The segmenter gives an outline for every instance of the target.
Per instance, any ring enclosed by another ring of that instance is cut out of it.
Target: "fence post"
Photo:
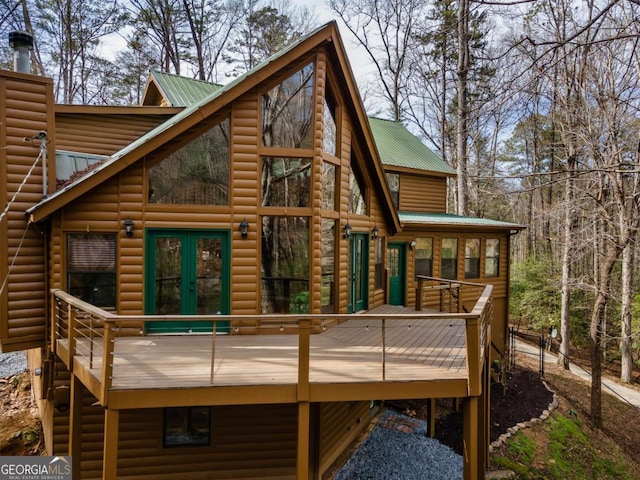
[[[542,334],[539,338],[540,354],[540,376],[544,378],[544,368],[545,348],[545,342],[544,337]]]

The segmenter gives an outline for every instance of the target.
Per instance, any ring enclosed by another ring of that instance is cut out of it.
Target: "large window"
[[[149,169],[149,186],[148,199],[149,203],[168,204],[229,205],[229,120],[226,119],[154,166]]]
[[[389,188],[393,203],[396,209],[399,210],[400,181],[400,178],[399,174],[391,173],[386,173],[386,178]]]
[[[310,174],[311,160],[307,158],[279,158],[265,157],[262,161],[262,205],[266,206],[289,207],[308,207],[310,203]]]
[[[322,209],[335,210],[336,208],[336,166],[328,162],[323,162],[322,183]]]
[[[361,180],[358,172],[354,171],[353,164],[353,158],[352,161],[352,168],[350,173],[349,184],[350,189],[349,196],[349,213],[360,214],[364,215],[367,214],[367,207],[364,195],[365,195],[364,184]]]
[[[67,270],[68,292],[72,295],[98,307],[112,309],[116,309],[116,234],[111,234],[74,233],[67,236]]]
[[[416,238],[415,257],[415,276],[433,276],[433,238]]]
[[[211,440],[210,433],[211,426],[210,411],[210,407],[201,406],[197,407],[170,407],[164,409],[163,442],[165,447],[184,446],[209,445]]]
[[[443,238],[441,246],[441,277],[445,279],[450,279],[455,280],[457,277],[457,270],[458,242],[457,238]]]
[[[261,266],[261,305],[262,313],[309,313],[309,217],[285,216],[263,216],[261,220],[262,235]]]
[[[322,219],[322,243],[321,247],[322,257],[321,302],[323,313],[334,313],[335,291],[335,251],[336,229],[336,221],[332,219]]]
[[[485,262],[485,277],[498,277],[499,275],[500,244],[500,239],[486,239]]]
[[[327,92],[324,105],[323,124],[323,150],[330,155],[335,156],[337,151],[336,146],[336,138],[337,130],[335,118],[335,105],[331,97]]]
[[[262,127],[263,145],[269,147],[302,148],[312,148],[312,128],[314,93],[313,87],[314,66],[311,62],[262,96]]]
[[[480,239],[475,238],[473,239],[466,239],[465,246],[465,278],[467,279],[480,277]]]
[[[383,240],[380,236],[374,240],[375,250],[375,266],[374,273],[375,271],[374,288],[377,289],[381,289],[384,287],[383,262],[384,257]]]

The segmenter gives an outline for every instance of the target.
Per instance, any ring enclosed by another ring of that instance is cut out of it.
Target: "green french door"
[[[405,305],[406,267],[406,244],[389,243],[387,249],[387,268],[389,272],[389,305]]]
[[[145,274],[145,312],[149,314],[170,315],[208,315],[229,313],[229,273],[230,269],[229,232],[184,230],[147,230],[146,241]],[[175,333],[212,332],[212,322],[147,322],[147,333]],[[228,331],[228,322],[216,322],[216,331]]]
[[[349,243],[348,301],[348,313],[354,313],[366,309],[368,301],[368,265],[369,261],[368,248],[368,234],[353,233],[350,238]]]

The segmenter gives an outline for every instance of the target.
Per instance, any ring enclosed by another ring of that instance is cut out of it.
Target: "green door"
[[[146,240],[145,287],[145,310],[147,314],[174,315],[198,315],[229,314],[229,232],[166,230],[148,230]],[[147,322],[147,333],[211,332],[213,322]],[[228,322],[216,323],[216,331],[228,331]]]
[[[348,301],[348,309],[349,313],[354,313],[366,309],[368,300],[368,262],[369,258],[368,253],[368,234],[361,234],[355,233],[351,235],[349,243],[349,255],[348,292],[349,296]]]
[[[389,305],[405,305],[405,283],[406,276],[405,271],[406,267],[406,244],[401,244],[389,243],[387,250],[387,268],[389,272]]]

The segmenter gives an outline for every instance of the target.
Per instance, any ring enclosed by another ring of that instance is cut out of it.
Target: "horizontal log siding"
[[[84,114],[72,113],[56,113],[56,149],[102,155],[111,155],[133,142],[146,133],[165,121],[170,116],[166,115],[148,115],[138,114],[120,115],[112,114],[108,115],[91,113]]]
[[[446,212],[447,187],[447,179],[443,178],[413,175],[402,173],[400,175],[400,193],[399,210],[404,211],[426,213],[442,213]]]
[[[378,409],[370,409],[370,402],[333,402],[320,404],[320,435],[319,468],[321,476],[331,466],[350,443],[369,425],[371,417]]]
[[[28,226],[23,212],[43,198],[42,158],[26,183],[21,186],[40,153],[40,141],[24,141],[43,131],[49,134],[50,140],[47,151],[50,162],[56,147],[53,141],[53,96],[51,79],[4,71],[0,78],[0,98],[6,99],[0,105],[0,165],[0,194],[2,209],[12,200],[15,193],[21,189],[5,216],[0,219],[0,282],[7,284],[0,294],[0,347],[5,352],[41,346],[44,340],[46,316],[46,275],[44,238],[40,231],[40,227]],[[56,183],[49,182],[49,189]]]
[[[297,435],[297,405],[266,405],[254,408],[233,406],[211,408],[211,446],[163,448],[163,409],[123,410],[120,417],[118,463],[118,479],[197,479],[220,478],[247,479],[264,478],[295,479]]]
[[[228,224],[229,216],[227,216],[227,228],[231,228],[233,233],[232,248],[232,291],[231,296],[232,314],[250,314],[259,312],[260,284],[260,258],[258,202],[259,182],[260,174],[259,170],[258,143],[261,137],[257,115],[258,107],[258,95],[255,91],[246,95],[234,104],[232,113],[231,172],[231,193],[233,206],[232,225]],[[242,239],[236,226],[245,218],[250,225],[248,238]],[[246,333],[254,333],[253,329],[241,329]]]

